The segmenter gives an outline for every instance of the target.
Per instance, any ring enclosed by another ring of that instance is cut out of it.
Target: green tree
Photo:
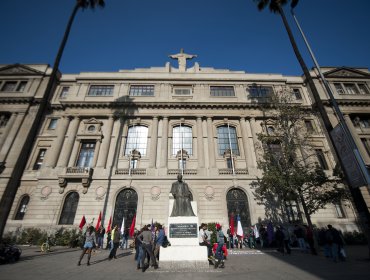
[[[44,98],[40,102],[35,118],[29,133],[26,137],[25,143],[16,162],[9,180],[6,186],[0,202],[0,238],[3,234],[6,222],[11,208],[24,170],[28,159],[32,150],[33,143],[34,143],[38,134],[39,124],[41,123],[43,116],[47,113],[48,107],[48,103],[51,98],[52,94],[57,82],[59,65],[70,33],[71,28],[77,13],[81,9],[85,9],[89,8],[93,9],[98,6],[102,7],[106,6],[104,0],[77,0],[71,14],[55,59],[52,71],[46,87]]]
[[[305,121],[312,116],[312,111],[301,107],[299,104],[294,104],[292,93],[285,89],[272,95],[268,106],[262,107],[265,117],[263,125],[265,130],[257,136],[261,143],[261,156],[258,162],[258,167],[262,172],[262,176],[253,182],[255,199],[258,203],[266,206],[266,216],[274,220],[286,221],[286,206],[293,202],[299,202],[303,209],[308,225],[312,227],[311,215],[329,203],[337,203],[342,200],[349,198],[349,193],[346,186],[344,186],[341,179],[333,176],[329,178],[316,161],[316,156],[310,135],[305,126]]]

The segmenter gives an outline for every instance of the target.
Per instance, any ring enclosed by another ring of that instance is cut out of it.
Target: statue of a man
[[[174,203],[171,215],[170,214],[171,217],[178,216],[195,216],[191,204],[191,199],[190,201],[191,195],[187,183],[183,182],[182,180],[182,176],[180,173],[177,177],[177,181],[172,184],[171,191],[172,196],[173,195],[174,199]]]

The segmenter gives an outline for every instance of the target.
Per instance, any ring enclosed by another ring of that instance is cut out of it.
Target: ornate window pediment
[[[324,73],[324,76],[328,78],[370,78],[370,76],[368,73],[360,71],[360,70],[349,68],[344,67],[340,68],[337,68],[328,72]]]
[[[14,65],[10,65],[0,68],[0,75],[43,75],[43,73],[32,68],[24,65],[18,64],[12,64]]]

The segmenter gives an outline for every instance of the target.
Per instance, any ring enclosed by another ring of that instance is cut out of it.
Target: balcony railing
[[[182,170],[180,169],[168,169],[168,175],[175,175],[182,174]],[[183,172],[183,174],[188,175],[196,175],[197,173],[197,169],[184,169]]]
[[[233,169],[231,168],[222,168],[224,169],[219,169],[219,175],[232,175],[233,173]],[[248,174],[248,169],[235,169],[235,174],[240,175],[244,175]]]
[[[144,168],[135,168],[130,170],[129,168],[120,168],[122,169],[117,169],[115,172],[116,175],[130,175],[128,174],[135,175],[146,175],[146,169]]]
[[[66,174],[82,174],[89,175],[91,174],[93,170],[92,168],[84,167],[67,167],[66,172]]]

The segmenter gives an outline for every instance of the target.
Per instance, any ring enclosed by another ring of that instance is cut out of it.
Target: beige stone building
[[[346,123],[367,169],[370,170],[370,81],[370,73],[368,69],[364,67],[351,68],[349,67],[322,67],[321,71],[328,82],[333,94],[344,117]],[[319,75],[317,69],[312,69],[311,76],[316,77],[315,81],[316,87],[319,91],[320,96],[323,101],[330,120],[333,127],[337,126],[339,121],[334,109],[330,105],[329,101],[330,99],[324,88],[323,83],[318,79]],[[359,188],[370,212],[370,191],[369,187],[363,186]]]
[[[257,74],[201,67],[196,63],[191,67],[187,67],[187,59],[194,57],[181,52],[171,57],[178,60],[179,68],[174,68],[169,62],[163,67],[154,67],[146,69],[122,70],[115,72],[86,72],[62,75],[51,101],[51,110],[40,125],[40,130],[25,170],[7,222],[6,231],[12,231],[20,227],[36,227],[53,228],[63,226],[78,226],[84,214],[89,223],[102,212],[105,227],[112,216],[113,223],[121,223],[124,216],[126,225],[130,224],[135,214],[137,227],[152,221],[167,223],[170,187],[178,174],[182,174],[192,193],[193,200],[197,202],[198,214],[201,222],[219,222],[228,226],[230,212],[240,213],[243,226],[254,224],[265,218],[265,208],[254,201],[251,183],[260,173],[257,167],[258,153],[255,148],[258,143],[257,134],[262,131],[263,114],[259,106],[272,91],[288,88],[301,108],[310,108],[312,102],[302,77],[273,74]],[[351,204],[331,205],[313,215],[312,220],[317,225],[335,224],[344,231],[357,229],[355,212]],[[313,116],[306,124],[313,128],[318,160],[328,174],[332,174],[335,162],[319,121]],[[1,105],[1,116],[6,115],[8,120],[1,124],[1,151],[14,133],[15,125],[11,125],[14,113],[18,113],[18,108],[8,108],[3,101]],[[299,220],[299,204],[288,205],[289,220]],[[361,134],[365,127],[352,128],[358,131],[365,155],[369,142],[369,130],[366,137]],[[369,80],[367,75],[358,90],[365,91],[361,97],[369,98]],[[367,104],[359,115],[360,121],[365,119]],[[355,119],[358,112],[356,108],[355,113],[347,112]],[[0,92],[6,81],[0,80]],[[35,84],[28,82],[34,86],[33,95],[37,92]],[[353,72],[361,71],[368,74],[368,70],[360,69]],[[7,176],[2,172],[1,181]],[[21,77],[27,81],[28,76]]]

